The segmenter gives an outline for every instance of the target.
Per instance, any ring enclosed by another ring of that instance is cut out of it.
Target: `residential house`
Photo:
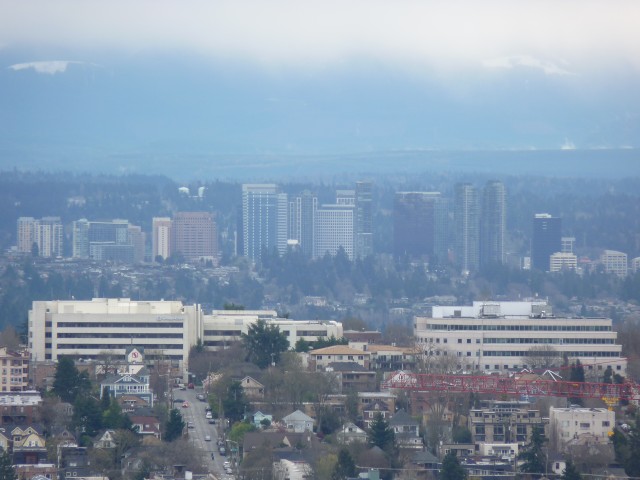
[[[305,432],[312,432],[315,420],[299,410],[296,411],[284,417],[282,420],[287,430],[292,431],[296,433]]]
[[[245,376],[240,382],[246,397],[251,400],[262,399],[264,398],[264,385],[259,382],[250,376]]]
[[[405,410],[401,409],[393,415],[389,421],[389,425],[393,430],[395,435],[396,443],[400,448],[404,448],[423,449],[423,442],[419,430],[419,422],[410,416]]]
[[[308,432],[297,433],[293,432],[272,431],[266,432],[262,431],[260,432],[249,432],[244,435],[243,440],[243,456],[245,457],[251,452],[265,447],[273,451],[279,450],[282,451],[294,452],[298,451],[302,448],[315,449],[319,448],[320,442],[316,436]]]
[[[101,383],[100,393],[101,399],[107,388],[110,395],[117,399],[124,395],[132,395],[140,397],[147,402],[151,408],[153,405],[153,394],[150,388],[148,375],[141,375],[143,376],[128,374],[108,375]]]
[[[255,413],[248,415],[248,417],[253,425],[259,429],[265,428],[264,427],[263,421],[268,421],[270,425],[273,421],[273,416],[269,414],[265,414],[260,411],[256,411]]]
[[[13,464],[37,464],[44,463],[47,457],[46,442],[41,428],[31,425],[26,426],[16,426],[11,430],[13,459]]]
[[[138,410],[142,409],[146,409],[150,407],[148,400],[149,397],[145,398],[135,395],[129,395],[125,394],[120,396],[116,398],[116,400],[120,406],[123,413],[130,414]]]
[[[161,421],[155,416],[134,415],[130,417],[132,423],[132,427],[137,430],[138,434],[142,436],[144,442],[147,437],[150,437],[160,439],[161,435]]]
[[[114,430],[105,430],[102,434],[97,436],[97,440],[94,443],[94,448],[110,449],[116,447],[115,432]]]
[[[312,369],[318,371],[324,371],[330,363],[339,362],[355,362],[367,369],[369,369],[371,353],[365,351],[356,349],[343,345],[336,345],[329,347],[313,350],[308,353],[310,360],[309,362]]]
[[[392,417],[395,410],[395,406],[396,396],[387,392],[358,392],[358,412],[361,418],[364,426],[368,429],[376,414],[380,413],[385,420],[388,420]]]
[[[360,428],[352,422],[346,422],[342,427],[336,434],[338,444],[342,445],[354,443],[366,443],[368,438],[366,431]]]
[[[442,469],[442,462],[428,450],[420,450],[414,452],[411,457],[411,463],[424,470],[423,475],[417,478],[427,478],[432,479],[436,478],[437,474]]]
[[[63,426],[59,427],[53,427],[51,433],[51,438],[55,440],[55,443],[59,446],[66,446],[73,447],[78,446],[76,437],[73,432],[69,430],[66,427]]]

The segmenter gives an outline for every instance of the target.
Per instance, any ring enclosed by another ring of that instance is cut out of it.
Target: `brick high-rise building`
[[[171,229],[171,254],[179,253],[187,260],[210,260],[217,265],[218,257],[217,230],[213,214],[208,212],[178,212],[173,217]]]

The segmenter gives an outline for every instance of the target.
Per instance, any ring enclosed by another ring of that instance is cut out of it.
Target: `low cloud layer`
[[[129,52],[152,51],[185,51],[224,59],[245,60],[271,65],[315,67],[346,62],[361,57],[418,67],[449,68],[484,66],[511,68],[518,66],[540,68],[547,74],[562,74],[609,65],[628,65],[640,72],[640,29],[636,27],[640,12],[640,3],[635,0],[573,0],[561,1],[489,0],[480,2],[473,0],[432,1],[426,0],[333,0],[311,1],[289,0],[187,0],[178,2],[166,0],[113,1],[37,0],[26,2],[16,0],[0,2],[0,44],[3,48],[28,47],[77,51],[112,50]]]

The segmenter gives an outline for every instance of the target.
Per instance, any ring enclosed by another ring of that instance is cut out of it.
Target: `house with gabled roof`
[[[46,443],[42,430],[38,427],[30,425],[22,427],[15,427],[11,432],[13,443],[12,447],[14,464],[39,464],[44,462],[47,458]]]
[[[94,443],[94,448],[103,449],[111,449],[116,447],[115,432],[114,430],[105,430],[102,434],[98,435],[97,439]]]
[[[367,432],[351,422],[346,422],[336,434],[338,444],[342,445],[346,444],[357,443],[366,443],[368,438]]]
[[[264,428],[264,424],[262,422],[266,420],[270,423],[269,424],[273,423],[273,416],[270,414],[266,414],[260,411],[253,412],[255,413],[247,415],[246,419],[250,420],[255,427],[259,429]]]
[[[301,433],[276,431],[268,432],[260,431],[262,432],[249,432],[244,435],[243,442],[243,456],[245,457],[254,450],[266,447],[272,450],[281,450],[298,451],[302,448],[319,448],[319,441],[316,436],[307,432],[299,432]]]
[[[161,422],[157,417],[153,416],[134,415],[130,417],[132,424],[132,428],[138,431],[136,432],[143,437],[143,443],[146,437],[153,437],[160,440],[161,434]]]
[[[405,410],[401,409],[393,415],[389,422],[389,427],[393,429],[395,435],[396,443],[400,448],[409,448],[422,449],[423,445],[423,442],[419,432],[419,422],[410,416]]]
[[[264,385],[259,382],[251,376],[245,376],[240,382],[244,392],[245,396],[249,399],[260,399],[264,398]]]
[[[315,420],[301,411],[297,410],[292,413],[284,417],[282,420],[287,430],[299,433],[308,431],[312,433]]]
[[[132,395],[140,397],[146,401],[151,408],[153,405],[153,394],[149,385],[149,377],[129,374],[118,375],[109,375],[100,383],[100,397],[104,396],[106,388],[115,399],[124,395]]]

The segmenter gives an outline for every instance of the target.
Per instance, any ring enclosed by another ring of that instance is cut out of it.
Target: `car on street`
[[[208,420],[209,424],[215,424],[215,419],[211,418]]]
[[[187,428],[192,429],[196,428],[195,427],[195,426],[193,422],[188,422],[187,424]]]
[[[209,435],[205,435],[205,436],[204,440],[207,441],[211,441],[211,436]]]
[[[182,408],[189,408],[189,403],[185,401],[184,403],[183,401]]]

